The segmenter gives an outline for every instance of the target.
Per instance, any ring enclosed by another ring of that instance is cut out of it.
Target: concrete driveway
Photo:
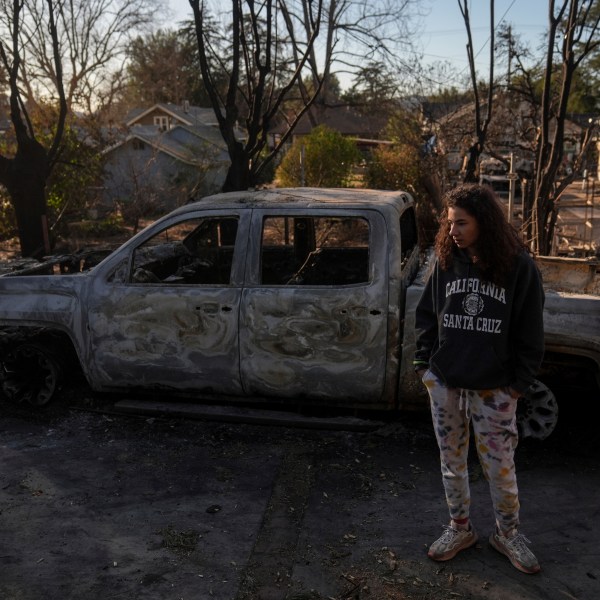
[[[530,538],[543,570],[539,575],[523,575],[486,543],[493,521],[487,486],[473,456],[472,465],[473,520],[481,535],[480,543],[445,564],[429,561],[425,551],[447,521],[435,442],[427,416],[404,416],[368,431],[330,431],[167,418],[120,416],[81,411],[89,402],[81,397],[76,408],[57,408],[32,416],[22,409],[0,405],[0,557],[0,599],[5,600],[136,600],[238,600],[397,599],[448,600],[459,598],[498,600],[595,600],[600,598],[600,493],[599,450],[590,412],[583,420],[567,413],[547,442],[522,441],[517,456],[522,506],[522,531]]]

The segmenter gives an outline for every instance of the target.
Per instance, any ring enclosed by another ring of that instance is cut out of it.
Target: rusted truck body
[[[424,391],[412,370],[414,312],[432,256],[419,248],[413,198],[404,192],[303,188],[237,192],[212,196],[179,208],[142,231],[89,271],[54,275],[24,275],[17,272],[0,277],[0,320],[5,394],[22,394],[34,366],[42,368],[40,388],[49,387],[48,371],[67,354],[75,357],[92,389],[99,391],[142,389],[206,399],[240,400],[259,399],[280,403],[315,404],[363,409],[392,410],[426,405]],[[600,299],[599,295],[549,291],[546,314],[548,351],[560,358],[582,359],[596,376],[600,366]],[[50,394],[33,389],[26,399],[43,404]]]

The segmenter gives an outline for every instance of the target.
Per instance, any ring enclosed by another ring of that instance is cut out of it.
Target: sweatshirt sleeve
[[[428,368],[430,356],[438,338],[438,321],[435,306],[435,284],[438,267],[437,262],[426,284],[422,295],[416,308],[415,321],[415,329],[416,349],[413,363],[416,370]]]
[[[545,296],[541,276],[533,259],[528,255],[523,255],[520,259],[520,266],[517,272],[516,292],[514,300],[511,339],[510,343],[513,351],[515,371],[515,381],[511,384],[512,388],[521,393],[525,392],[533,382],[541,364],[544,352],[544,340],[543,311]]]

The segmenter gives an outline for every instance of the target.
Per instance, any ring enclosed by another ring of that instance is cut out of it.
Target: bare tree
[[[209,14],[202,0],[189,0],[194,16],[202,77],[229,153],[231,164],[223,187],[224,191],[243,189],[253,186],[266,166],[289,136],[284,134],[275,148],[266,152],[268,132],[283,103],[308,66],[308,56],[318,36],[322,17],[322,0],[314,2],[307,0],[285,2],[272,0],[233,0],[230,13],[231,61],[220,60],[220,66],[228,72],[227,90],[224,95],[220,93],[220,73],[216,73],[211,58],[219,51],[212,46],[206,30]],[[296,59],[296,66],[284,81],[278,65],[288,63],[289,56],[282,55],[281,42],[285,38]],[[241,140],[238,132],[238,123],[242,118],[245,122],[246,138]],[[294,9],[304,8],[306,19],[302,28]],[[304,110],[313,102],[320,89],[320,85],[307,100]],[[290,127],[290,132],[304,111],[301,111]]]
[[[600,45],[600,11],[596,0],[567,0],[557,3],[553,0],[549,0],[549,24],[540,117],[539,130],[535,143],[535,176],[528,203],[531,214],[533,249],[542,254],[550,254],[560,205],[560,197],[580,167],[586,151],[597,130],[597,126],[586,129],[580,152],[570,173],[560,173],[564,152],[565,123],[567,118],[567,106],[575,73],[578,68]]]
[[[309,53],[313,72],[319,73],[323,81],[323,92],[317,102],[327,102],[330,75],[335,72],[339,76],[343,74],[356,75],[359,70],[376,65],[388,72],[394,72],[399,75],[412,72],[417,66],[415,61],[406,57],[415,55],[409,51],[413,50],[412,18],[418,16],[420,9],[419,1],[411,0],[327,0],[324,4],[323,28],[321,45],[324,58],[320,69],[318,56],[315,48]]]
[[[61,143],[69,112],[75,107],[97,110],[106,92],[110,94],[115,78],[111,73],[125,37],[150,17],[149,0],[0,0],[0,60],[8,82],[11,121],[14,132],[14,144],[0,155],[0,182],[7,190],[15,211],[22,255],[38,257],[49,252],[51,244],[48,232],[48,215],[45,192],[49,176],[61,159]],[[36,127],[35,114],[49,106],[55,117],[49,128],[44,124]],[[50,142],[42,142],[50,129],[52,133]]]
[[[20,44],[20,35],[23,18],[23,0],[13,0],[9,7],[9,0],[2,0],[3,13],[8,19],[10,38],[10,47],[4,42],[0,42],[0,57],[8,75],[10,98],[10,118],[14,129],[16,141],[16,151],[11,158],[0,155],[0,183],[6,187],[15,210],[22,254],[26,256],[38,257],[50,251],[45,193],[46,181],[58,157],[60,144],[64,129],[67,112],[67,105],[62,80],[62,66],[60,57],[56,21],[56,3],[52,0],[47,0],[48,31],[50,36],[52,52],[50,56],[57,74],[56,87],[59,108],[54,136],[49,148],[44,147],[38,140],[19,85],[19,79],[22,68],[22,50]]]
[[[490,0],[491,24],[490,74],[485,118],[480,117],[482,109],[475,72],[467,0],[458,0],[468,33],[467,50],[475,99],[475,139],[469,150],[464,180],[474,181],[477,164],[483,151],[505,162],[505,158],[496,152],[494,138],[506,138],[506,131],[512,129],[515,147],[523,158],[532,157],[533,167],[524,202],[524,225],[526,237],[536,253],[551,254],[561,196],[582,165],[598,126],[597,120],[592,120],[589,127],[585,127],[578,154],[574,159],[570,170],[564,170],[564,144],[566,136],[567,111],[576,73],[584,62],[600,49],[600,7],[597,0],[549,0],[548,7],[549,22],[545,50],[545,60],[542,65],[526,66],[532,60],[526,49],[517,44],[510,28],[500,34],[507,47],[508,66],[507,79],[507,94],[498,94],[498,88],[493,88],[494,44],[493,0]],[[505,136],[496,135],[503,129]],[[494,107],[501,103],[501,110]]]
[[[335,86],[336,74],[346,72],[356,74],[359,69],[370,64],[394,65],[394,70],[398,71],[402,55],[401,48],[410,46],[409,7],[417,13],[417,0],[231,0],[229,35],[232,39],[231,62],[221,61],[221,67],[227,70],[229,83],[226,94],[211,94],[211,103],[221,123],[221,130],[228,144],[232,165],[225,190],[254,184],[288,139],[299,120],[308,110],[314,126],[317,122],[311,109],[318,102],[327,103],[330,89]],[[206,34],[207,0],[189,0],[194,12],[205,87],[217,90],[216,70],[210,68],[208,57],[215,54]],[[285,122],[285,132],[270,151],[264,155],[269,128],[276,117]],[[239,118],[245,119],[248,136],[245,144],[236,143],[232,138],[233,123]]]
[[[103,105],[111,102],[122,83],[122,63],[133,33],[150,24],[156,12],[158,0],[54,0],[57,26],[57,42],[61,61],[63,82],[67,107],[70,112],[74,106],[89,113],[97,111],[99,102]],[[47,7],[43,0],[21,0],[28,12],[20,25],[19,36],[22,48],[26,48],[26,67],[21,74],[23,87],[26,91],[29,103],[53,95],[58,76],[53,61],[49,59],[51,48],[45,27]]]
[[[458,0],[459,7],[465,24],[468,40],[467,51],[472,87],[474,95],[475,127],[475,139],[469,148],[464,176],[464,182],[476,182],[478,179],[477,175],[480,157],[484,149],[488,130],[493,114],[494,84],[493,86],[494,64],[494,0],[490,0],[490,55],[487,100],[485,105],[486,115],[482,117],[483,108],[480,97],[480,92],[475,65],[475,58],[468,5],[468,0]]]

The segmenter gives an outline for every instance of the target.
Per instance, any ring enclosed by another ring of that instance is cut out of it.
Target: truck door
[[[240,211],[226,214],[217,214],[175,219],[152,233],[125,253],[124,263],[98,282],[89,303],[90,359],[97,380],[105,387],[119,388],[126,387],[159,388],[225,394],[242,394],[239,369],[238,322],[243,275],[246,237],[250,214]]]
[[[242,382],[247,394],[285,398],[323,400],[330,404],[371,405],[381,399],[385,382],[387,338],[388,300],[386,251],[387,237],[384,218],[377,212],[368,210],[352,212],[319,208],[309,212],[257,209],[253,211],[251,240],[261,240],[251,248],[248,255],[247,284],[242,294],[240,322],[240,349]]]

